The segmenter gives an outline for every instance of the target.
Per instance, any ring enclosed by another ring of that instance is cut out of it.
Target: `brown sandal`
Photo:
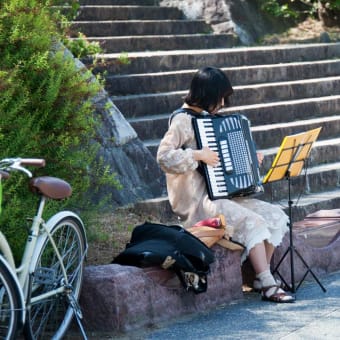
[[[267,301],[279,303],[291,303],[295,301],[295,297],[289,295],[285,292],[280,289],[280,287],[276,285],[272,285],[272,286],[263,287],[261,291],[262,299],[262,300]],[[275,289],[272,294],[268,296],[267,294],[271,288],[275,288]]]

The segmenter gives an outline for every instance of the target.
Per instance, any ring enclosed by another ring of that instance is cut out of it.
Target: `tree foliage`
[[[93,196],[102,184],[117,186],[116,178],[97,156],[100,145],[96,140],[97,119],[93,113],[92,99],[99,89],[99,83],[93,80],[92,74],[85,70],[78,70],[73,60],[64,50],[59,42],[64,40],[61,13],[51,9],[54,1],[44,0],[0,0],[0,157],[36,157],[46,159],[47,166],[43,169],[36,170],[36,175],[48,175],[63,178],[73,186],[73,194],[71,200],[60,202],[50,202],[48,215],[66,206],[78,211],[95,210],[99,202],[95,206],[88,194],[90,190]],[[36,208],[35,197],[27,189],[27,177],[18,173],[12,173],[12,177],[3,184],[3,206],[1,220],[1,230],[6,234],[15,250],[16,255],[20,255],[26,231],[23,225],[25,216],[31,216]]]

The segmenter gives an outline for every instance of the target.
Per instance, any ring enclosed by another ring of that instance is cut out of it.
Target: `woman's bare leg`
[[[250,250],[249,254],[249,258],[255,271],[256,275],[263,272],[268,269],[268,261],[266,249],[265,244],[262,242],[257,244]]]
[[[275,248],[272,244],[267,242],[268,241],[264,241],[265,250],[266,252],[266,257],[268,266],[268,270],[270,267],[271,259],[273,255]]]

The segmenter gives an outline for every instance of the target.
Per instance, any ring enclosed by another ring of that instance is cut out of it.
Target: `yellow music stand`
[[[268,172],[264,178],[263,183],[271,182],[280,180],[288,176],[293,177],[298,176],[301,172],[305,163],[305,160],[308,158],[313,144],[316,140],[320,132],[321,127],[301,133],[293,135],[287,136],[283,139],[279,150]]]
[[[264,178],[262,183],[268,183],[284,179],[284,178],[288,180],[288,196],[289,218],[288,226],[289,226],[290,245],[274,269],[273,274],[277,273],[286,286],[294,293],[298,289],[308,273],[311,273],[314,278],[325,293],[326,290],[300,254],[293,245],[292,217],[291,185],[291,178],[300,175],[306,161],[310,154],[313,143],[315,142],[320,132],[321,127],[301,133],[284,137],[278,152],[268,172]],[[307,270],[297,287],[295,289],[294,268],[294,262],[293,253],[295,252],[307,269]],[[291,274],[291,283],[289,286],[278,270],[279,267],[288,253],[290,254]]]

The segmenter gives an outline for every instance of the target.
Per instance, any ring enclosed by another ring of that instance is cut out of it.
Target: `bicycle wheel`
[[[65,277],[63,273],[62,268],[51,243],[48,237],[44,235],[44,240],[39,246],[34,264],[34,269],[29,287],[28,298],[28,312],[24,330],[27,338],[34,339],[48,339],[53,338],[57,339],[61,338],[66,331],[72,319],[74,312],[70,303],[70,293],[76,302],[79,298],[83,277],[83,266],[86,249],[86,238],[83,226],[79,220],[71,217],[65,217],[50,228],[50,232],[63,261],[69,286],[66,286]],[[62,293],[56,294],[43,298],[38,297],[61,287],[66,288]]]
[[[0,259],[0,339],[15,339],[17,331],[19,327],[21,318],[20,316],[23,311],[22,306],[20,303],[20,296],[18,291],[18,287],[5,264]]]

